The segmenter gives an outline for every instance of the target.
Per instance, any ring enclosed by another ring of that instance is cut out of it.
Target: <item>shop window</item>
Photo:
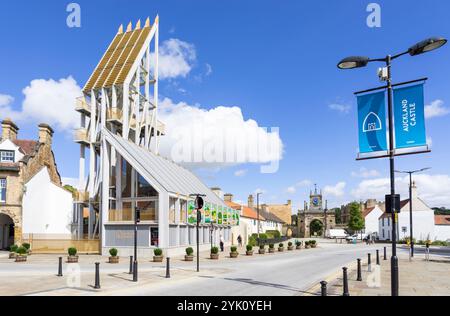
[[[180,222],[182,223],[186,223],[187,221],[187,201],[183,200],[180,200]]]
[[[170,198],[169,201],[169,223],[174,224],[176,222],[176,218],[175,209],[176,199],[174,198]]]

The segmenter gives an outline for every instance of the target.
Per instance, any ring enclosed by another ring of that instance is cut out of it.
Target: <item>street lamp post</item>
[[[388,55],[383,58],[371,59],[367,57],[357,56],[348,57],[340,61],[337,68],[344,69],[350,69],[364,67],[370,62],[384,62],[387,69],[386,86],[388,94],[389,146],[390,176],[390,189],[391,209],[386,211],[391,211],[392,221],[392,245],[391,268],[391,296],[399,296],[398,264],[398,260],[396,252],[396,241],[397,237],[396,226],[396,213],[394,208],[395,202],[395,190],[394,159],[395,155],[394,148],[393,119],[393,95],[391,69],[392,61],[404,55],[409,54],[413,56],[419,55],[439,48],[447,43],[446,39],[438,37],[433,37],[420,42],[410,48],[406,51],[392,56]]]
[[[257,222],[258,228],[257,226],[258,239],[258,243],[259,243],[260,227],[260,219],[259,202],[259,196],[263,193],[259,192],[257,194]]]
[[[138,271],[137,252],[137,238],[138,228],[138,224],[140,221],[140,210],[137,206],[135,209],[135,216],[134,235],[134,252],[133,271],[133,282],[137,282],[138,280]]]
[[[413,230],[413,213],[412,188],[412,176],[413,174],[425,171],[430,169],[432,168],[424,168],[420,169],[411,171],[395,171],[398,173],[408,174],[409,176],[409,201],[410,221],[410,251],[411,257],[414,257],[414,251]]]

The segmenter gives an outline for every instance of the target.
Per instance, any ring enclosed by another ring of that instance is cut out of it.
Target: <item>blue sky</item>
[[[0,118],[12,111],[21,113],[25,98],[23,91],[35,79],[58,80],[72,76],[79,86],[83,86],[110,42],[120,24],[160,15],[160,42],[175,39],[187,44],[190,52],[195,52],[195,58],[186,57],[190,69],[185,74],[161,80],[160,98],[168,98],[175,103],[183,102],[209,110],[218,106],[239,107],[245,120],[253,119],[262,127],[279,127],[284,150],[278,173],[261,175],[259,164],[246,164],[222,168],[206,168],[197,172],[209,186],[220,186],[225,191],[235,194],[237,200],[246,200],[247,195],[258,189],[263,191],[263,202],[284,202],[290,198],[297,205],[302,205],[314,183],[323,188],[332,207],[348,201],[374,197],[381,198],[387,188],[388,160],[355,162],[357,147],[356,102],[352,92],[380,85],[376,73],[377,65],[351,71],[340,71],[335,66],[341,58],[351,55],[365,55],[379,57],[402,51],[418,41],[431,36],[450,37],[450,3],[446,1],[376,1],[381,7],[381,28],[369,28],[366,23],[368,1],[359,0],[337,1],[125,1],[114,0],[77,1],[81,7],[81,28],[69,28],[66,24],[68,1],[21,1],[21,2],[2,1],[0,5],[0,37],[3,43],[0,53],[0,95],[7,96],[0,105]],[[437,51],[415,57],[406,56],[396,61],[393,67],[394,81],[399,82],[426,76],[430,78],[425,89],[425,104],[434,104],[442,114],[426,120],[427,135],[432,141],[432,154],[397,158],[397,169],[432,167],[431,171],[417,179],[419,191],[431,206],[450,205],[450,145],[448,128],[450,116],[445,114],[450,105],[449,75],[450,63],[450,45]],[[71,139],[71,135],[61,125],[55,138],[54,149],[60,173],[67,178],[77,177],[79,148]],[[35,138],[39,121],[46,113],[25,118],[18,117],[21,138]],[[398,182],[399,192],[406,193],[406,182],[401,178]],[[55,104],[54,112],[64,111]]]

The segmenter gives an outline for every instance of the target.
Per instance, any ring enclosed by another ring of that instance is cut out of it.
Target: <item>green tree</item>
[[[360,204],[356,202],[352,202],[350,205],[349,217],[349,221],[348,225],[351,230],[356,231],[354,232],[360,231],[365,228],[365,223],[360,206]]]
[[[342,211],[341,208],[337,208],[333,209],[333,210],[335,214],[335,216],[336,224],[340,224],[342,223],[341,218]]]

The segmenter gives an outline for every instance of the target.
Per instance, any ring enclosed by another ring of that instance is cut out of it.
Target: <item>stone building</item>
[[[326,235],[326,230],[333,229],[336,227],[335,212],[327,209],[326,201],[324,209],[323,205],[323,196],[321,191],[319,193],[316,186],[314,192],[310,191],[310,203],[305,202],[304,209],[299,211],[296,219],[297,229],[296,236],[303,238],[307,238],[316,236],[318,237]]]
[[[70,238],[70,220],[72,209],[72,197],[71,193],[63,189],[52,149],[52,141],[53,131],[51,127],[46,124],[39,124],[39,140],[28,140],[18,139],[19,128],[10,119],[5,119],[2,123],[2,136],[0,142],[0,249],[4,249],[15,243],[20,243],[25,235],[37,233],[43,238],[47,238],[51,235]]]
[[[264,211],[275,215],[285,223],[283,224],[291,225],[292,215],[292,201],[288,200],[286,204],[262,204],[261,207]]]

